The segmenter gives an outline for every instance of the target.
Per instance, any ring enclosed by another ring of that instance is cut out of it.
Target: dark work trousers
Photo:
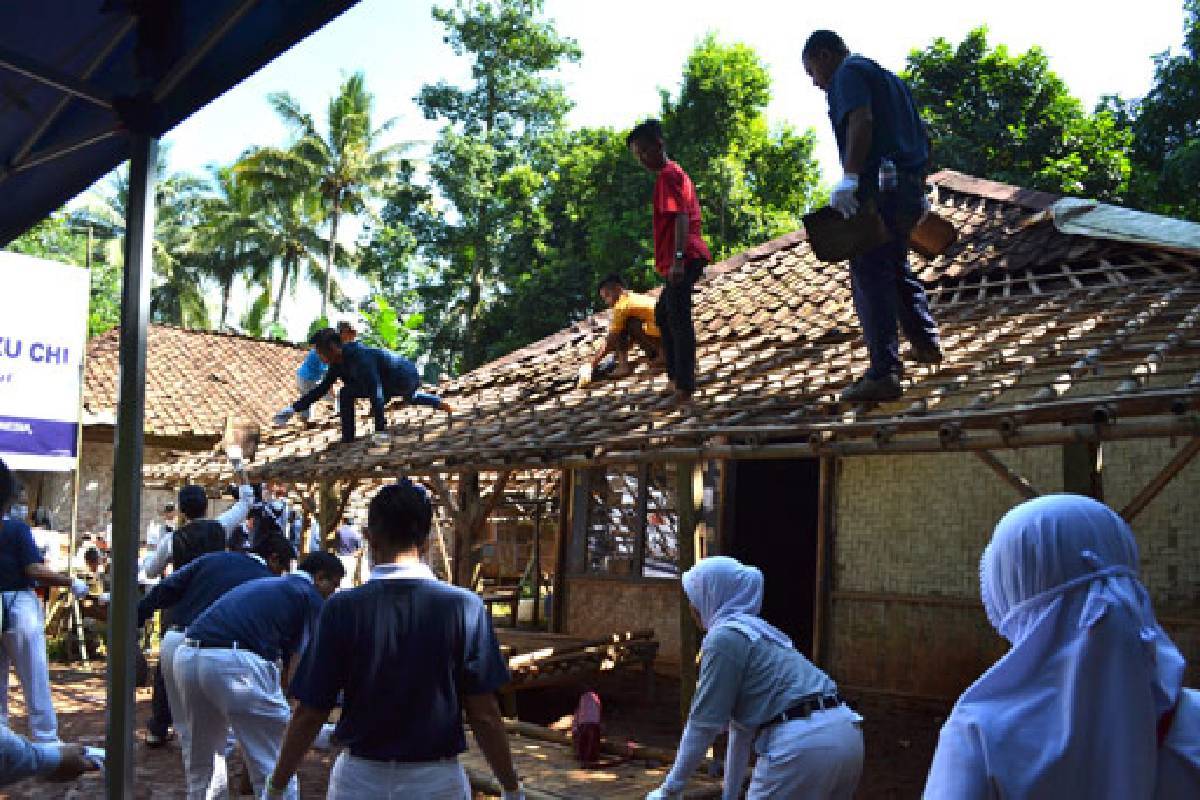
[[[694,287],[701,276],[706,262],[702,259],[690,259],[685,263],[683,280],[674,285],[667,279],[655,307],[655,319],[661,333],[667,373],[677,390],[689,393],[695,390],[696,352],[696,339],[692,316],[692,296]]]
[[[147,730],[153,735],[165,738],[172,724],[172,714],[168,702],[163,673],[161,665],[155,667],[153,682],[151,704],[152,711],[151,716],[147,723]]]
[[[850,267],[853,301],[863,332],[870,359],[869,378],[879,379],[890,373],[901,372],[897,323],[913,346],[937,347],[939,342],[937,325],[930,312],[925,290],[908,263],[909,235],[923,213],[923,180],[902,173],[896,190],[879,193],[876,197],[879,212],[891,236],[889,241],[851,260]]]

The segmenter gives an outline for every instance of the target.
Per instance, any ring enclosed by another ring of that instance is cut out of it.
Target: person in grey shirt
[[[740,797],[752,747],[758,755],[747,798],[804,798],[842,800],[852,798],[861,775],[864,751],[859,717],[839,697],[836,684],[795,649],[787,636],[758,616],[763,598],[763,573],[730,557],[718,556],[702,560],[682,576],[683,588],[699,625],[708,631],[702,643],[699,681],[673,767],[663,785],[648,795],[647,800],[682,797],[686,782],[718,734],[729,729],[723,799]]]

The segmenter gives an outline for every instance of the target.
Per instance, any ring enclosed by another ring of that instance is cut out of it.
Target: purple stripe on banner
[[[50,456],[74,456],[77,436],[76,423],[63,421],[16,417],[0,416],[0,452]]]

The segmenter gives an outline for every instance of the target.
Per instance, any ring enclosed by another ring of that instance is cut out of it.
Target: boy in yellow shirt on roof
[[[608,334],[602,347],[592,360],[590,372],[596,372],[605,356],[611,353],[615,355],[616,367],[610,376],[617,378],[628,376],[633,370],[628,360],[629,352],[635,343],[641,346],[650,360],[656,365],[662,365],[662,344],[661,333],[655,321],[655,298],[628,290],[620,276],[614,273],[605,277],[599,284],[598,291],[606,306],[613,310]]]

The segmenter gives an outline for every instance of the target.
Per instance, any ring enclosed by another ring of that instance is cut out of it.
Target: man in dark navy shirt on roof
[[[188,800],[198,800],[219,795],[223,778],[226,734],[230,726],[241,746],[256,795],[263,793],[266,777],[276,760],[290,710],[284,695],[287,671],[281,676],[279,663],[288,665],[302,653],[312,633],[323,602],[336,589],[344,573],[341,563],[333,554],[317,553],[304,557],[296,573],[246,582],[226,593],[187,627],[183,644],[176,653],[173,670],[181,696],[183,715],[191,739],[186,759]],[[286,797],[295,798],[297,791],[294,781],[285,792]]]
[[[827,93],[830,119],[834,129],[844,173],[832,192],[829,204],[848,218],[857,213],[861,203],[874,202],[891,236],[889,241],[850,261],[853,298],[870,357],[870,369],[840,396],[846,401],[889,401],[902,395],[897,321],[912,345],[911,356],[916,363],[935,364],[942,360],[937,326],[930,313],[925,290],[907,263],[909,234],[925,212],[925,174],[930,154],[927,135],[906,83],[868,58],[850,53],[840,36],[832,31],[818,30],[809,37],[802,54],[804,66],[816,86]]]
[[[382,488],[370,502],[366,535],[373,566],[370,580],[360,587],[337,594],[324,607],[313,643],[303,659],[292,686],[297,705],[268,789],[271,794],[290,784],[298,765],[342,694],[342,711],[333,738],[348,749],[338,757],[330,777],[328,800],[357,800],[361,798],[471,798],[468,780],[456,757],[467,748],[461,719],[464,709],[478,745],[503,788],[505,799],[522,797],[495,694],[510,678],[484,606],[476,594],[438,581],[419,555],[429,533],[432,511],[425,489],[406,480]]]
[[[276,531],[260,537],[254,551],[206,553],[168,576],[153,587],[138,604],[138,628],[142,627],[157,609],[171,609],[170,626],[163,634],[160,646],[160,666],[169,707],[178,711],[183,704],[173,667],[174,656],[183,641],[185,628],[227,592],[251,580],[282,575],[295,557],[293,547]],[[174,722],[180,740],[186,773],[190,739],[189,730],[182,714],[178,714]]]
[[[310,338],[310,342],[320,357],[329,367],[323,380],[311,391],[274,416],[275,425],[285,425],[295,412],[303,412],[329,392],[335,382],[341,380],[343,384],[339,394],[339,409],[343,442],[352,442],[355,437],[355,401],[360,398],[369,398],[377,436],[386,434],[385,406],[388,400],[399,397],[410,403],[429,406],[448,413],[452,412],[452,407],[439,397],[420,391],[420,375],[415,365],[407,359],[391,351],[365,346],[355,341],[344,341],[334,329],[327,328],[316,331]]]

